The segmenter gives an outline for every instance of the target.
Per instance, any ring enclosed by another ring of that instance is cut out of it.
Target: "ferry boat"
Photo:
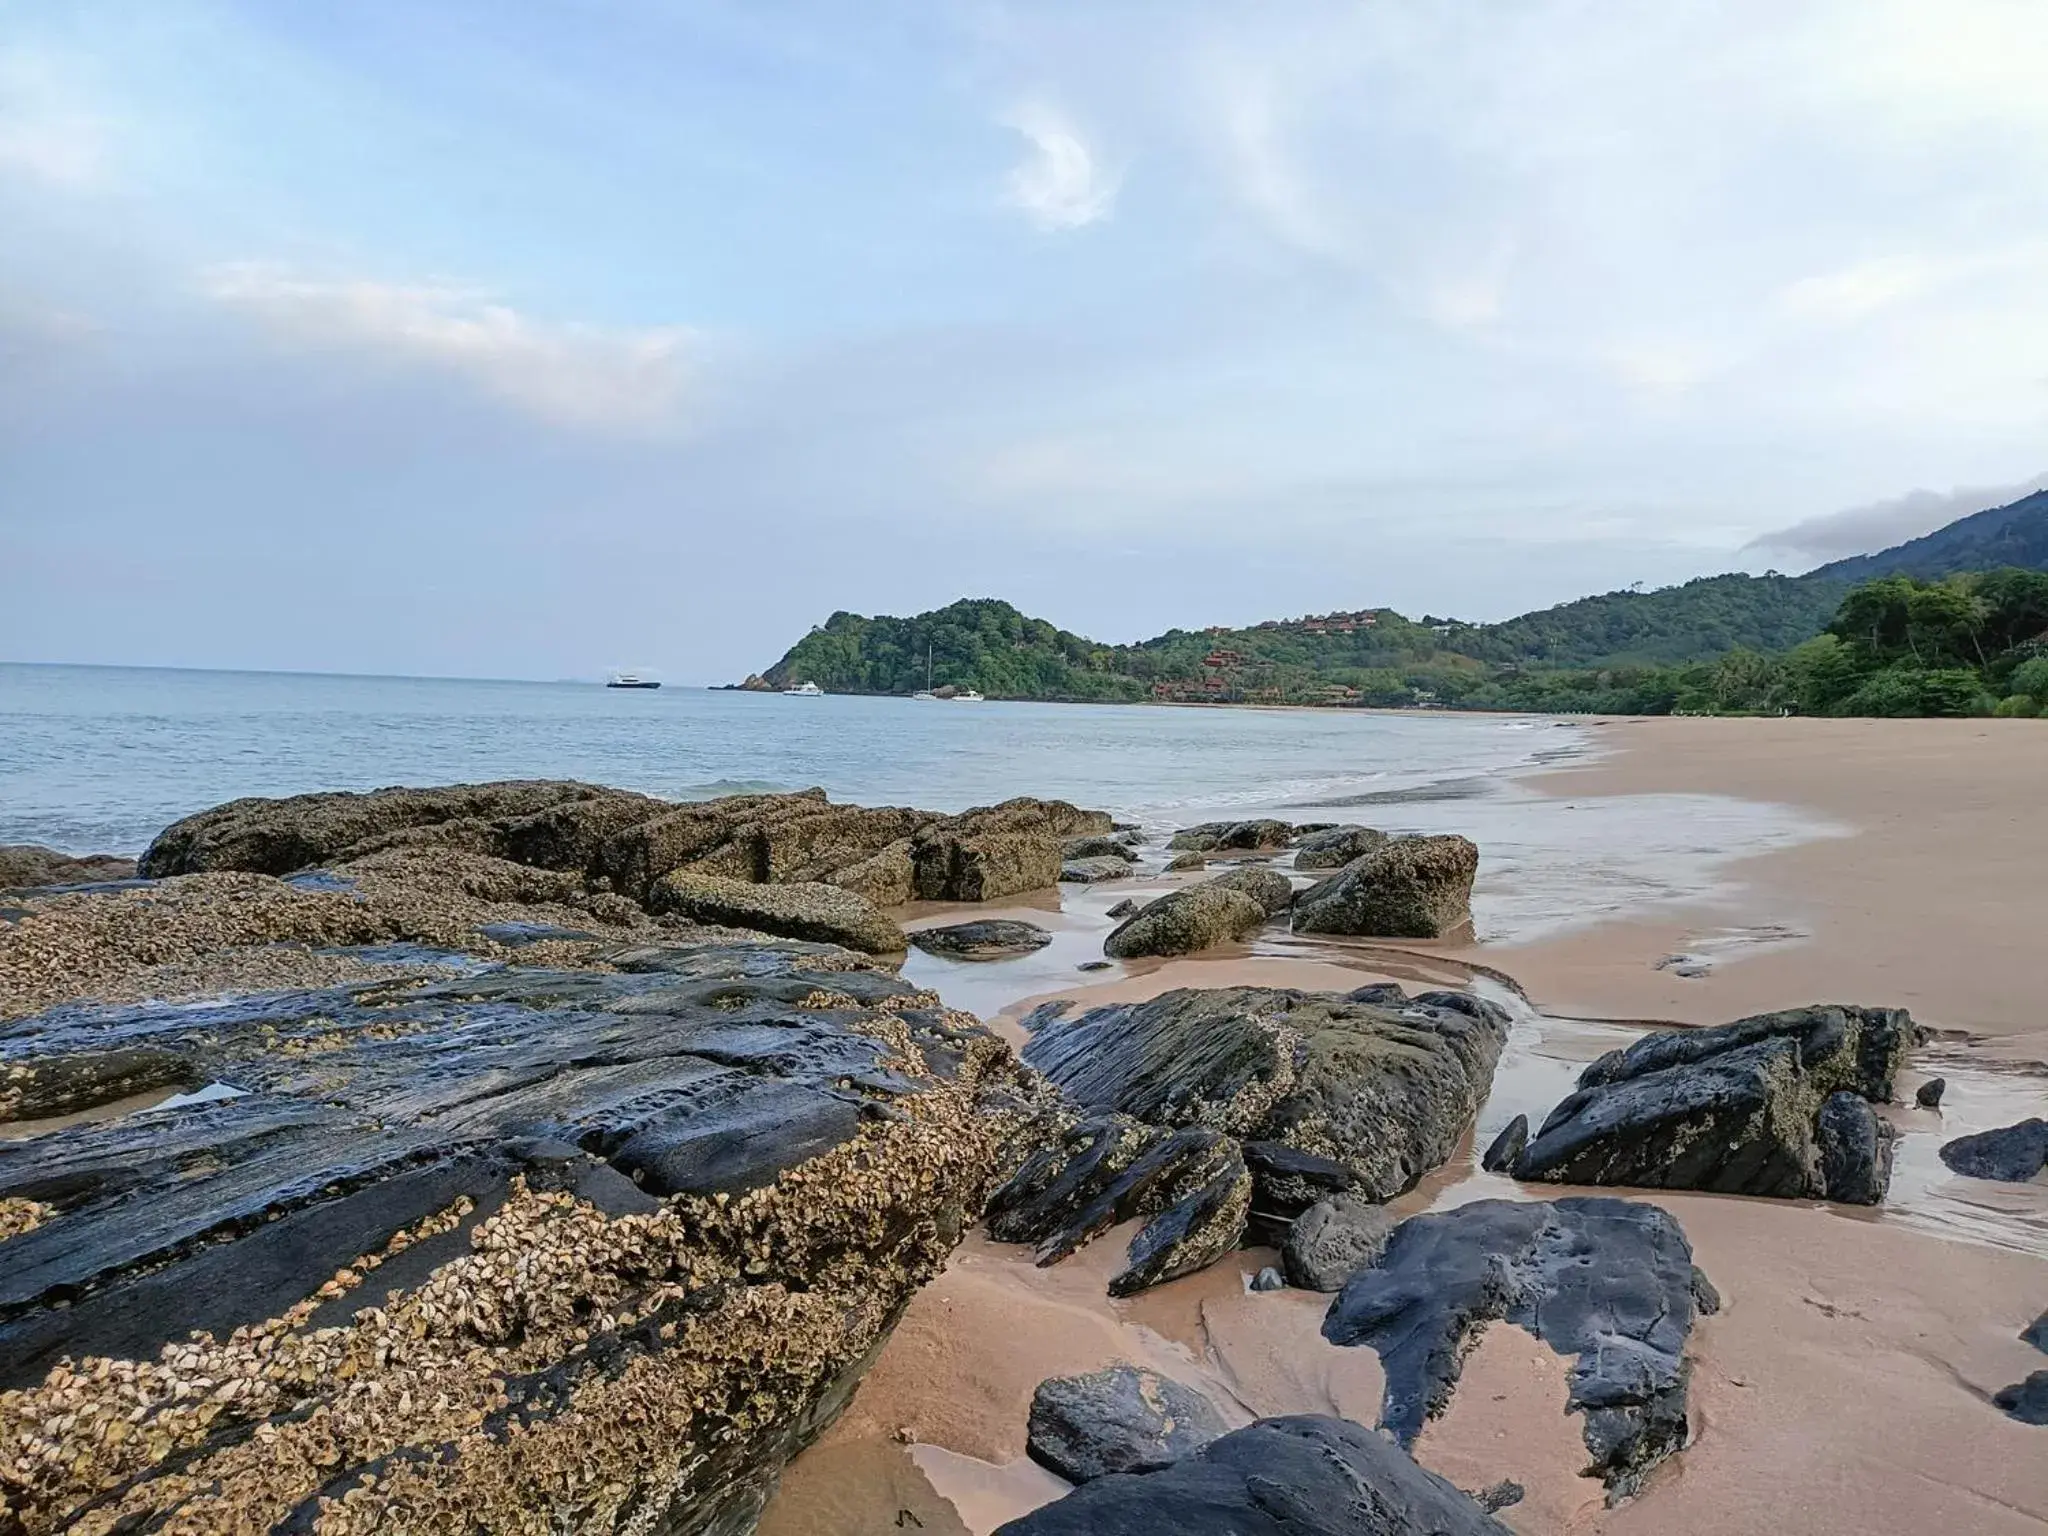
[[[645,679],[633,673],[621,672],[609,679],[605,686],[616,689],[638,689],[647,690],[658,689],[663,685],[657,680]]]
[[[784,696],[809,697],[816,697],[823,696],[824,691],[813,681],[806,681],[783,689]]]

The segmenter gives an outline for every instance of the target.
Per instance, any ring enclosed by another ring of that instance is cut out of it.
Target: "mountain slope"
[[[1768,651],[1785,650],[1824,629],[1850,583],[1844,580],[1730,574],[1696,579],[1683,585],[1646,592],[1623,591],[1588,597],[1498,623],[1457,628],[1443,641],[1446,649],[1492,663],[1587,667],[1679,663],[1719,655],[1738,648]]]
[[[1118,701],[1150,697],[1403,703],[1433,695],[1441,702],[1498,704],[1501,686],[1521,674],[1534,681],[1570,670],[1602,674],[1691,665],[1742,651],[1780,654],[1824,632],[1850,589],[1876,577],[1903,573],[1925,580],[2008,565],[2048,571],[2048,492],[2040,492],[1879,553],[1833,563],[1801,576],[1725,574],[1648,592],[1623,591],[1591,596],[1489,625],[1406,617],[1387,609],[1265,623],[1242,629],[1175,630],[1133,645],[1111,646],[1068,632],[995,599],[970,599],[908,618],[837,613],[797,643],[765,676],[776,687],[810,679],[831,692],[908,693],[927,685],[977,688],[992,697]]]
[[[2007,566],[2048,570],[2048,491],[2041,491],[2007,505],[1972,514],[1924,536],[1877,553],[1838,560],[1808,573],[1803,579],[1859,582],[1886,575],[1901,574],[1930,579],[1960,572],[1989,570]]]

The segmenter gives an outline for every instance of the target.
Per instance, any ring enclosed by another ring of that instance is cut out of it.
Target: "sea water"
[[[169,822],[232,798],[524,777],[581,779],[678,799],[821,785],[835,800],[952,811],[1028,793],[1107,810],[1158,835],[1199,820],[1268,813],[1300,820],[1363,822],[1393,831],[1463,831],[1485,849],[1474,915],[1482,939],[1526,938],[1547,928],[1706,893],[1727,861],[1828,831],[1788,808],[1704,797],[1559,800],[1522,782],[1531,771],[1601,749],[1598,729],[1561,719],[1426,713],[935,701],[830,695],[811,698],[700,689],[616,690],[588,684],[0,664],[0,842],[42,843],[70,853],[138,853]]]

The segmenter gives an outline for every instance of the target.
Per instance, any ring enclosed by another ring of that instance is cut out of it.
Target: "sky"
[[[1374,0],[1374,4],[1030,3],[258,0],[0,0],[0,659],[538,677],[638,668],[680,683],[739,678],[836,610],[907,613],[986,594],[1103,640],[1368,604],[1487,620],[1596,591],[1733,569],[1797,568],[1906,537],[2040,483],[2048,457],[2048,11],[2038,0]]]

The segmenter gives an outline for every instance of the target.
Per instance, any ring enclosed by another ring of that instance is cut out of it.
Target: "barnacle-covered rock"
[[[843,948],[744,936],[658,931],[540,940],[516,952],[393,941],[406,925],[358,890],[295,887],[257,875],[221,874],[45,903],[0,931],[0,965],[55,915],[61,932],[129,933],[137,954],[152,916],[193,944],[209,930],[269,982],[260,989],[170,988],[158,962],[146,1001],[60,1003],[0,1027],[0,1116],[18,1137],[0,1144],[0,1496],[18,1532],[295,1530],[315,1533],[577,1531],[733,1532],[750,1528],[786,1460],[835,1416],[907,1301],[978,1213],[1019,1089],[1009,1051],[975,1022]],[[311,934],[354,913],[369,930],[339,949],[277,946],[264,928]],[[473,930],[475,907],[449,910],[451,927]]]

